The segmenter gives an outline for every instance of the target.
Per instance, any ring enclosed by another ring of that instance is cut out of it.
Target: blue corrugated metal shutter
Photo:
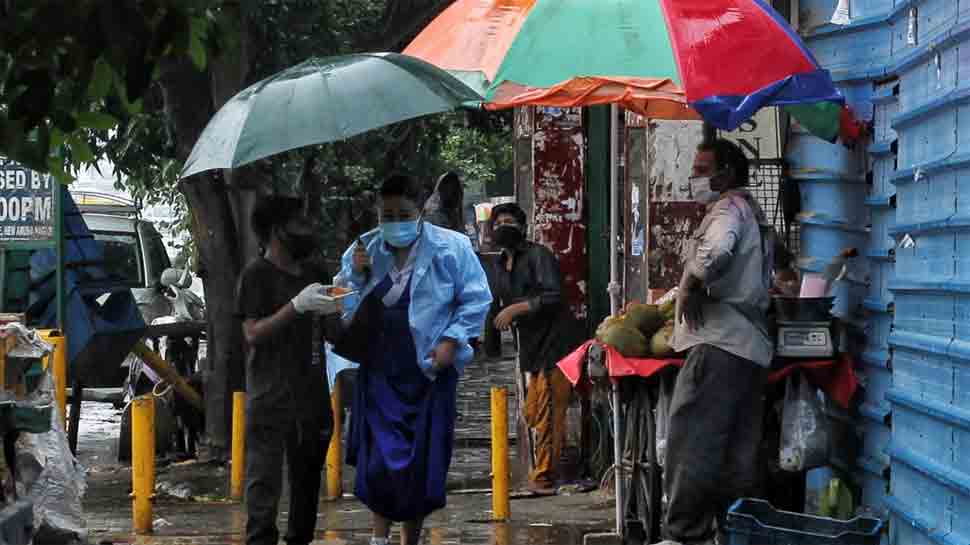
[[[970,0],[851,0],[853,23],[847,27],[824,25],[812,32],[809,42],[821,62],[841,80],[853,107],[865,114],[872,103],[875,135],[867,156],[872,184],[866,203],[871,219],[868,250],[867,345],[861,359],[865,364],[865,399],[859,413],[865,442],[857,476],[864,502],[875,507],[884,491],[884,474],[889,461],[890,491],[884,502],[891,522],[890,541],[895,544],[970,542]],[[822,25],[836,3],[832,0],[802,0],[803,24]],[[793,155],[808,153],[799,148],[815,146],[796,140]],[[854,202],[856,191],[848,191],[839,198]],[[891,408],[891,435],[884,424]],[[862,88],[872,90],[865,98]]]
[[[970,536],[970,366],[970,195],[970,67],[970,1],[925,0],[902,3],[893,20],[894,26],[906,28],[906,36],[894,32],[893,70],[899,77],[898,113],[890,121],[898,136],[898,169],[893,178],[899,197],[894,235],[902,241],[897,248],[896,280],[890,284],[896,299],[896,319],[890,342],[893,352],[893,385],[887,396],[892,403],[891,478],[891,538],[894,543],[967,543]]]

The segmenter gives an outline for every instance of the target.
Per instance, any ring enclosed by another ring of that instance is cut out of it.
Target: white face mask
[[[689,180],[690,191],[693,199],[697,202],[705,205],[713,203],[720,197],[720,193],[711,189],[711,177],[691,177]]]

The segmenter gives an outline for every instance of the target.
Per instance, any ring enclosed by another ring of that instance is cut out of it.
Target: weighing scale
[[[786,322],[778,321],[777,326],[776,355],[781,357],[800,358],[828,358],[833,357],[835,353],[830,321],[790,321]]]

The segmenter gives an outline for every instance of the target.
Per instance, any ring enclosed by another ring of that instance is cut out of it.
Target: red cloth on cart
[[[852,399],[859,386],[858,379],[854,371],[854,361],[850,356],[843,354],[837,359],[794,362],[770,374],[769,383],[779,382],[798,369],[808,378],[809,382],[821,389],[832,399],[848,410]]]
[[[782,368],[772,372],[769,376],[769,384],[781,381],[797,369],[803,371],[810,381],[843,407],[848,408],[858,387],[858,380],[854,371],[853,361],[849,356],[843,355],[837,359],[794,361]],[[607,364],[610,377],[617,379],[630,376],[649,377],[661,370],[671,366],[684,366],[684,359],[675,359],[627,358],[610,346],[600,343],[607,354]],[[574,386],[578,386],[582,376],[583,367],[589,347],[598,341],[589,340],[560,361],[558,366]]]

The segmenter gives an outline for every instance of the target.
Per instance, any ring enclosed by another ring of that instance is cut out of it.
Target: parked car
[[[106,267],[118,276],[129,280],[132,291],[145,322],[149,324],[159,317],[172,315],[174,311],[171,300],[165,296],[161,280],[162,273],[172,266],[162,237],[152,223],[139,217],[137,207],[134,202],[117,196],[90,192],[71,192],[88,227],[95,237],[104,244]]]
[[[204,335],[204,303],[200,290],[196,290],[198,280],[185,270],[173,269],[162,237],[151,222],[140,217],[135,203],[116,196],[78,191],[72,194],[89,229],[96,239],[103,243],[106,269],[117,277],[127,279],[144,321],[164,337],[149,339],[149,344],[173,364],[178,372],[201,392],[201,386],[198,362],[207,356]],[[194,455],[196,447],[196,439],[203,427],[201,415],[178,401],[170,392],[160,398],[156,408],[156,448],[159,454],[166,455],[173,449],[180,454]],[[129,355],[124,364],[129,370],[122,386],[125,401],[157,389],[158,377],[135,356]],[[120,461],[127,461],[130,453],[130,412],[123,413],[119,439],[118,457]]]

